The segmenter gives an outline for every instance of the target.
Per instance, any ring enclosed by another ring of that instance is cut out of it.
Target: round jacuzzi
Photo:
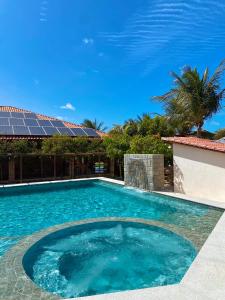
[[[122,221],[101,221],[73,226],[65,229],[59,230],[46,236],[37,242],[28,250],[23,258],[23,266],[26,273],[36,285],[45,290],[66,298],[88,296],[127,290],[131,290],[165,285],[178,283],[182,278],[192,262],[196,255],[196,251],[191,242],[172,232],[166,229],[140,222]]]

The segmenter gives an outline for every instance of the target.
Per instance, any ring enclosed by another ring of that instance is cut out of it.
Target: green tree
[[[11,153],[11,149],[10,144],[8,141],[2,140],[0,143],[0,154],[2,154]]]
[[[138,126],[138,134],[143,135],[141,136],[146,136],[149,132],[151,130],[152,122],[151,118],[149,114],[143,114],[142,116],[138,116],[137,122]]]
[[[42,142],[42,152],[48,154],[56,154],[73,153],[74,151],[74,143],[72,138],[67,136],[53,136],[53,137],[46,139]]]
[[[13,154],[18,153],[33,153],[38,151],[39,150],[39,146],[38,143],[32,141],[22,140],[6,141],[2,140],[0,144],[0,153],[3,154],[9,153]]]
[[[71,145],[69,149],[70,151],[70,153],[84,153],[88,152],[89,148],[89,144],[91,143],[91,139],[90,141],[87,137],[79,137],[75,138],[71,138],[72,142],[71,140]]]
[[[172,151],[171,146],[163,142],[160,137],[154,136],[146,136],[144,137],[140,136],[136,136],[131,139],[129,153],[136,154],[164,154],[166,161],[171,161],[172,159]]]
[[[143,114],[143,116],[138,116],[137,122],[138,126],[138,134],[143,135],[141,136],[152,135],[157,135],[161,137],[172,136],[174,135],[175,131],[171,123],[169,122],[168,117],[162,116],[156,116],[152,118],[149,114]]]
[[[75,153],[85,153],[89,152],[90,153],[103,152],[105,151],[102,140],[98,139],[90,139],[86,137],[80,137],[74,138],[66,136],[54,136],[43,141],[42,146],[42,152],[45,153],[54,154]]]
[[[214,137],[215,140],[218,140],[225,137],[225,128],[223,128],[221,129],[216,131]]]
[[[105,147],[106,151],[108,157],[113,158],[123,158],[123,155],[129,150],[130,144],[130,138],[128,135],[122,134],[119,135],[115,135],[110,137],[105,137],[103,143]]]
[[[32,152],[29,146],[29,144],[27,140],[16,140],[18,141],[13,141],[10,143],[11,153],[27,153]]]
[[[138,134],[138,125],[137,121],[132,119],[128,119],[127,122],[126,120],[123,126],[123,132],[128,135],[130,136],[134,136],[134,135]]]
[[[217,68],[212,76],[210,78],[208,68],[206,68],[202,76],[199,73],[196,68],[192,69],[189,67],[183,70],[183,74],[180,76],[173,72],[171,73],[175,80],[175,86],[167,93],[161,96],[154,97],[155,99],[164,103],[166,112],[168,116],[171,120],[179,123],[184,120],[184,116],[190,127],[197,127],[197,136],[201,136],[202,128],[206,120],[210,118],[221,109],[221,104],[225,94],[225,89],[221,89],[220,84],[220,80],[225,70],[225,60],[223,60]]]
[[[170,103],[169,103],[165,105],[165,110],[168,122],[174,130],[174,133],[181,135],[185,135],[190,134],[193,127],[193,122],[191,118],[190,117],[190,111],[186,110],[182,102],[177,100],[176,98],[170,100]]]
[[[92,139],[88,141],[90,142],[89,143],[88,146],[86,150],[88,151],[86,152],[92,153],[103,152],[107,151],[105,149],[105,147],[102,140],[100,139]]]
[[[119,167],[120,178],[121,176],[122,178],[123,160],[124,154],[129,150],[130,144],[130,138],[128,135],[122,134],[116,134],[118,135],[113,135],[109,137],[105,137],[103,143],[105,147],[107,155],[109,158],[113,158],[117,160]]]
[[[82,126],[89,128],[92,128],[96,130],[101,131],[103,132],[107,130],[107,128],[104,124],[104,122],[98,122],[96,119],[92,121],[93,120],[88,119],[84,119],[83,124],[82,122]]]
[[[110,135],[118,135],[122,134],[120,135],[124,134],[124,130],[123,126],[116,124],[114,124],[112,129],[107,133]]]

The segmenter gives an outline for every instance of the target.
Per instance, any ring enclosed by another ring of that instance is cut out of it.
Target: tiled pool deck
[[[181,283],[174,285],[123,292],[87,297],[78,298],[84,300],[176,300],[225,300],[225,213],[224,213],[203,246],[196,241],[194,237],[188,235],[188,233],[183,232],[183,235],[192,240],[196,247],[201,249],[199,253],[181,282]],[[72,222],[54,226],[47,229],[27,237],[15,246],[0,259],[0,299],[5,300],[35,300],[39,299],[44,300],[48,300],[60,299],[60,297],[45,292],[37,287],[28,277],[25,273],[22,264],[22,259],[27,249],[35,242],[47,234],[57,230],[65,228],[72,225],[90,222],[90,220],[84,221]],[[197,200],[180,194],[168,193],[165,192],[164,194],[191,201],[219,207],[225,209],[225,204],[212,201],[208,201],[200,199]],[[152,222],[147,220],[131,219],[134,221],[139,221],[163,227],[178,233],[177,228],[158,222]],[[109,181],[113,183],[123,184],[123,182],[100,177],[101,180]],[[115,218],[118,220],[127,220],[122,218]],[[92,221],[99,221],[99,219],[92,219]],[[110,220],[108,218],[100,220]]]

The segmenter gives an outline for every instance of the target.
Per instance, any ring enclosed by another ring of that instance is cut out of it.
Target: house
[[[83,126],[61,120],[41,114],[37,114],[27,110],[10,106],[0,106],[0,139],[3,140],[27,139],[32,140],[42,139],[50,137],[54,135],[67,135],[73,137],[82,137],[97,138],[101,138],[107,134],[95,130],[91,128],[86,128]]]
[[[4,152],[0,154],[0,183],[4,184],[28,181],[36,181],[74,178],[91,176],[109,172],[109,168],[110,162],[104,153],[94,153],[90,154],[84,151],[86,153],[79,153],[47,154],[41,153],[39,145],[43,139],[47,139],[55,135],[62,136],[66,135],[73,138],[82,137],[86,137],[90,143],[92,139],[101,139],[108,134],[76,124],[26,110],[10,106],[0,106],[0,144],[6,141],[10,144],[11,142],[16,140],[35,141],[40,143],[37,143],[37,152],[31,153],[6,153]]]
[[[170,137],[168,138],[163,138],[164,141],[172,143],[173,147],[174,173],[174,191],[180,193],[186,194],[190,196],[223,202],[225,202],[225,143],[193,137]]]

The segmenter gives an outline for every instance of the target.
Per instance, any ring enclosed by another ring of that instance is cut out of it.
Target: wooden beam
[[[22,184],[23,180],[23,157],[21,154],[19,158],[20,158],[20,181]]]

